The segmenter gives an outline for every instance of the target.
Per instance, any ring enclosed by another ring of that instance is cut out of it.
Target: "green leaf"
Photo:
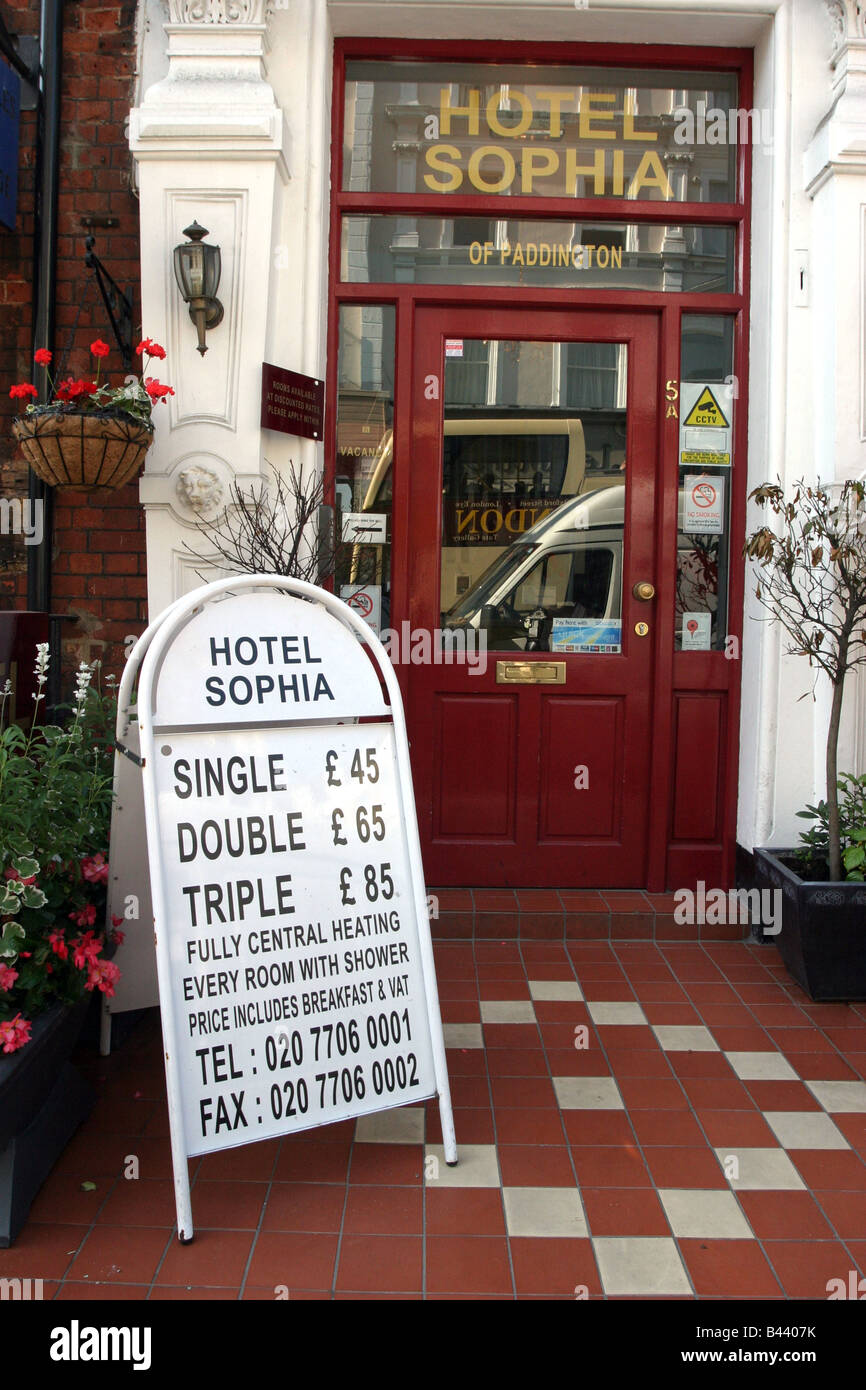
[[[38,874],[40,866],[37,860],[23,854],[12,860],[12,867],[22,879],[33,877]]]
[[[13,915],[17,914],[21,905],[21,899],[19,895],[11,891],[8,884],[0,898],[0,916]]]
[[[22,905],[27,908],[36,909],[43,907],[47,901],[45,893],[40,889],[34,885],[28,885],[24,887],[21,897]]]
[[[859,845],[857,846],[852,846],[845,850],[843,854],[843,862],[847,870],[859,868],[866,862],[866,849]]]
[[[18,923],[6,922],[3,927],[3,931],[0,937],[0,956],[5,958],[17,956],[26,936],[24,929]]]

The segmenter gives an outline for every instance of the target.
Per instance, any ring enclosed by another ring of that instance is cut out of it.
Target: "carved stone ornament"
[[[170,20],[172,24],[189,25],[261,25],[265,23],[266,0],[169,0]]]
[[[866,6],[862,0],[825,0],[827,10],[832,28],[832,49],[834,56],[851,39],[866,38]]]
[[[224,494],[223,483],[215,471],[197,465],[191,465],[182,470],[177,477],[176,492],[181,502],[198,514],[205,514],[215,511],[221,506]]]

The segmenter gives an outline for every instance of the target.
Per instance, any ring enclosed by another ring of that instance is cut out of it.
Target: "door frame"
[[[654,524],[660,485],[659,427],[663,416],[658,393],[662,324],[657,311],[589,310],[580,305],[532,310],[526,305],[470,308],[457,300],[449,305],[424,306],[416,311],[410,458],[424,460],[420,469],[408,476],[402,530],[412,534],[412,573],[399,574],[392,554],[392,591],[403,577],[405,598],[395,608],[407,614],[412,632],[438,628],[442,539],[441,482],[444,408],[444,341],[448,336],[513,341],[627,343],[627,451],[644,457],[644,469],[627,474],[621,613],[625,667],[614,657],[564,656],[570,674],[562,695],[582,693],[574,681],[583,661],[594,663],[585,694],[600,698],[617,695],[627,702],[622,715],[629,784],[620,789],[620,826],[627,845],[620,851],[599,842],[598,851],[635,868],[634,880],[620,884],[629,889],[649,878],[652,784],[651,749],[659,716],[654,675],[659,649],[659,617],[666,602],[673,604],[677,538],[664,536]],[[427,686],[482,695],[480,686],[456,665],[415,670],[404,667],[410,733],[419,729],[417,704],[427,711]],[[418,808],[423,840],[430,853],[448,857],[445,841],[435,839],[436,766],[429,744],[419,754],[415,767],[416,783],[429,795]],[[580,887],[567,879],[569,860],[580,852],[575,846],[539,841],[538,856],[548,860],[544,875],[556,874],[559,887]],[[515,795],[515,835],[531,836],[530,823],[538,824],[540,802],[533,811]],[[645,609],[632,594],[629,585],[645,577],[657,584],[657,598]],[[530,717],[526,707],[544,696],[535,689],[518,700],[520,722]],[[644,616],[651,620],[651,638],[645,641],[633,633],[633,622]],[[465,858],[474,842],[471,834],[451,847],[456,859]],[[438,375],[440,387],[436,400],[427,398],[429,375]],[[532,743],[517,747],[518,763],[532,758]],[[520,660],[549,662],[550,653],[532,651]],[[491,669],[503,654],[492,649],[488,658],[488,694]],[[497,843],[486,838],[476,843],[480,855]],[[449,879],[435,869],[430,880],[445,885]],[[637,517],[640,511],[653,525],[648,534]],[[618,663],[614,671],[604,680],[608,662]],[[640,803],[629,800],[629,785]],[[540,723],[538,753],[543,755]],[[616,869],[604,877],[614,883]]]
[[[725,722],[721,737],[722,765],[718,788],[717,832],[711,844],[676,844],[672,795],[675,776],[673,738],[653,738],[651,782],[667,805],[667,814],[652,818],[648,851],[648,891],[662,893],[668,885],[687,886],[700,878],[724,888],[734,887],[735,879],[745,564],[740,559],[746,523],[751,248],[752,152],[748,143],[739,148],[736,203],[716,204],[508,197],[509,216],[594,219],[725,224],[737,230],[734,292],[723,294],[463,286],[459,296],[460,307],[580,308],[661,314],[660,387],[679,382],[682,314],[729,314],[734,324],[734,374],[738,392],[733,435],[735,486],[731,494],[728,632],[737,647],[738,659],[724,660],[720,652],[675,652],[661,644],[655,655],[655,700],[672,702],[679,693],[725,697]],[[340,277],[341,218],[348,213],[399,213],[501,217],[503,198],[460,195],[354,193],[341,190],[346,59],[451,59],[455,61],[518,61],[738,71],[740,105],[748,109],[753,104],[753,54],[750,49],[589,43],[511,43],[339,37],[335,42],[331,133],[331,203],[325,433],[325,501],[334,504],[338,378],[339,312],[342,305],[388,305],[395,309],[394,438],[394,527],[391,566],[407,566],[411,546],[407,530],[395,517],[407,502],[407,479],[399,461],[410,459],[410,414],[412,407],[412,351],[417,307],[455,302],[454,287],[416,284],[343,282]],[[660,452],[666,469],[678,456],[679,420],[670,416],[660,421]],[[672,492],[657,508],[657,526],[676,533],[676,495]],[[405,698],[405,669],[396,669]],[[395,611],[392,626],[409,614]]]

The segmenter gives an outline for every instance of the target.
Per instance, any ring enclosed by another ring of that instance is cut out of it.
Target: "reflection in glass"
[[[441,607],[443,629],[486,629],[488,648],[495,651],[619,651],[621,643],[621,581],[624,508],[627,352],[625,344],[463,340],[450,340],[446,361],[443,453]]]
[[[637,200],[734,202],[738,123],[727,115],[738,107],[735,73],[461,63],[354,61],[348,62],[345,98],[343,185],[344,190],[404,193],[485,194],[549,197],[624,197]]]
[[[558,286],[564,288],[613,288],[667,292],[722,293],[733,292],[735,232],[732,227],[683,224],[586,223],[500,219],[452,219],[379,215],[347,215],[342,219],[341,280],[353,283],[406,283],[465,285]]]
[[[339,322],[338,397],[337,401],[335,491],[337,544],[335,591],[348,602],[378,631],[389,625],[391,590],[391,538],[395,313],[393,306],[341,306]],[[364,515],[385,518],[386,542],[365,540]]]

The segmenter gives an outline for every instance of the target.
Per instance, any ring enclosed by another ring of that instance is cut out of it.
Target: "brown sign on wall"
[[[266,363],[262,363],[262,390],[261,427],[301,437],[319,440],[323,439],[324,401],[324,382]]]

